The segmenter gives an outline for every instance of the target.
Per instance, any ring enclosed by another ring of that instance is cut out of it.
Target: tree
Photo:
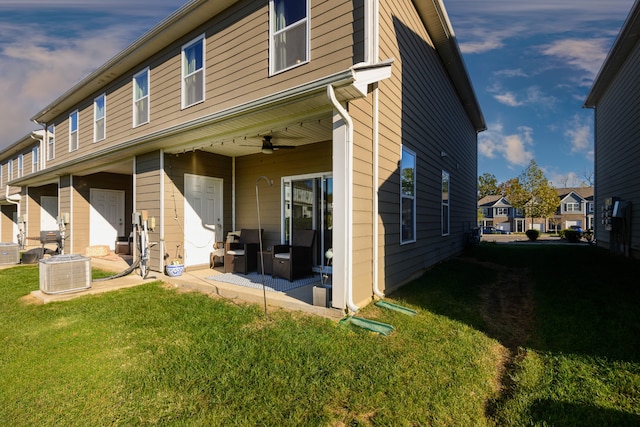
[[[533,220],[536,218],[547,218],[554,214],[559,206],[559,200],[558,195],[534,160],[531,160],[529,165],[518,178],[512,180],[508,190],[507,198],[513,207],[524,210],[525,218],[531,218],[531,228],[533,228]]]
[[[486,196],[491,195],[495,195],[500,194],[498,190],[498,182],[496,178],[493,174],[485,173],[478,178],[478,200],[479,200]]]

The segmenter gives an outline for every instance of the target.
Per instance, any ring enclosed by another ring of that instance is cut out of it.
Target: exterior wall
[[[640,111],[640,82],[637,77],[640,73],[640,43],[636,45],[605,93],[595,111],[595,199],[594,203],[595,221],[595,237],[599,246],[609,247],[613,235],[603,227],[601,211],[607,197],[616,197],[631,202],[632,213],[630,229],[631,252],[640,257],[640,169],[638,165],[640,161],[640,122],[638,118]]]
[[[163,261],[164,251],[166,244],[162,243],[162,225],[163,218],[161,208],[161,199],[163,196],[161,192],[161,180],[165,179],[165,175],[162,170],[162,154],[159,150],[135,157],[135,174],[133,183],[134,189],[134,202],[133,211],[138,212],[146,210],[149,217],[154,217],[158,219],[155,230],[149,232],[149,242],[161,242],[150,249],[150,268],[159,271],[163,270]]]
[[[245,1],[239,2],[201,27],[196,29],[126,74],[54,120],[56,128],[55,159],[47,163],[51,166],[84,156],[99,149],[112,146],[251,101],[347,69],[353,64],[354,51],[362,48],[352,34],[354,14],[352,3],[347,0],[313,1],[311,12],[311,62],[269,78],[268,2]],[[205,68],[205,101],[181,110],[181,46],[205,33]],[[148,66],[149,70],[150,123],[132,128],[132,77]],[[106,93],[106,139],[93,144],[93,99],[102,93]],[[75,109],[79,109],[79,150],[70,153],[68,116]]]
[[[316,173],[323,173],[332,171],[332,160],[331,141],[318,143],[299,147],[293,150],[279,150],[270,155],[260,154],[236,158],[236,231],[245,228],[258,228],[256,197],[256,180],[263,175],[273,181],[273,185],[269,186],[261,181],[259,185],[261,224],[264,231],[263,244],[266,247],[281,243],[281,207],[282,177]]]
[[[176,244],[184,249],[184,225],[182,221],[184,217],[184,173],[223,179],[223,227],[226,231],[231,231],[232,223],[232,159],[218,155],[197,152],[174,155],[165,154],[164,159],[164,201],[164,240],[165,244],[163,259],[175,257]],[[150,186],[155,185],[150,182]]]
[[[349,111],[354,123],[353,172],[353,247],[352,266],[353,300],[356,305],[360,306],[371,301],[373,277],[373,209],[373,194],[374,190],[372,142],[373,130],[373,105],[370,96],[366,99],[354,101],[349,104]]]
[[[380,3],[381,58],[395,58],[392,77],[380,83],[380,180],[378,184],[380,195],[380,256],[383,261],[380,266],[380,277],[385,280],[381,285],[387,293],[408,280],[415,274],[461,251],[463,246],[463,234],[477,223],[477,160],[476,133],[444,68],[410,0],[397,1],[384,1]],[[415,243],[400,245],[400,180],[398,167],[403,144],[415,152],[417,159],[417,239]],[[450,173],[450,236],[441,236],[441,170]],[[447,152],[447,157],[441,158],[441,151]]]
[[[27,195],[24,199],[23,204],[24,202],[27,215],[26,237],[33,237],[39,239],[41,228],[41,208],[40,201],[42,196],[58,196],[58,191],[56,183],[39,187],[30,187],[26,190]],[[29,246],[41,246],[39,240],[31,239],[24,243]]]
[[[74,204],[75,194],[76,192],[73,186],[73,181],[74,177],[70,175],[67,175],[60,177],[58,186],[59,206],[60,213],[69,213],[69,218],[70,222],[67,226],[69,236],[67,241],[65,244],[65,253],[81,253],[75,250],[81,246],[75,244],[76,238],[81,235],[76,236],[75,230],[71,228],[74,224],[75,220],[75,213],[73,208]]]
[[[0,205],[0,242],[17,243],[17,237],[14,232],[14,218],[17,214],[17,206],[12,204],[6,205]]]

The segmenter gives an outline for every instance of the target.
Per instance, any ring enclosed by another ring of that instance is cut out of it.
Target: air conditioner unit
[[[19,248],[18,244],[14,243],[10,243],[0,242],[0,265],[16,264],[20,264],[20,257]]]
[[[40,289],[43,293],[52,294],[83,290],[91,287],[91,265],[90,258],[75,254],[64,254],[52,256],[39,261]]]

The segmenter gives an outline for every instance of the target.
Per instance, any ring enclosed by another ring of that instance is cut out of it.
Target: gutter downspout
[[[346,304],[348,309],[356,313],[360,308],[353,303],[353,276],[351,266],[352,266],[353,214],[352,186],[353,180],[353,122],[348,113],[336,98],[333,86],[330,83],[327,87],[327,95],[333,107],[338,113],[344,121],[347,128],[346,132],[347,170],[345,187],[347,196],[346,201],[347,229],[345,258],[347,269],[347,273],[345,290],[346,294]]]

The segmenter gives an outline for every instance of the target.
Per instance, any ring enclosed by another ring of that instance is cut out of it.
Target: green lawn
[[[483,244],[471,254],[442,264],[391,296],[389,300],[419,311],[414,317],[370,305],[357,315],[394,325],[395,331],[387,337],[336,324],[323,318],[272,309],[267,320],[260,307],[166,288],[158,282],[120,291],[44,305],[34,305],[23,297],[38,287],[38,271],[33,265],[0,270],[0,425],[303,425],[448,425],[459,426],[528,425],[640,425],[640,284],[640,263],[614,257],[593,247]],[[503,284],[505,270],[510,278],[527,278],[530,282],[516,286],[525,292],[503,292],[515,287]]]

